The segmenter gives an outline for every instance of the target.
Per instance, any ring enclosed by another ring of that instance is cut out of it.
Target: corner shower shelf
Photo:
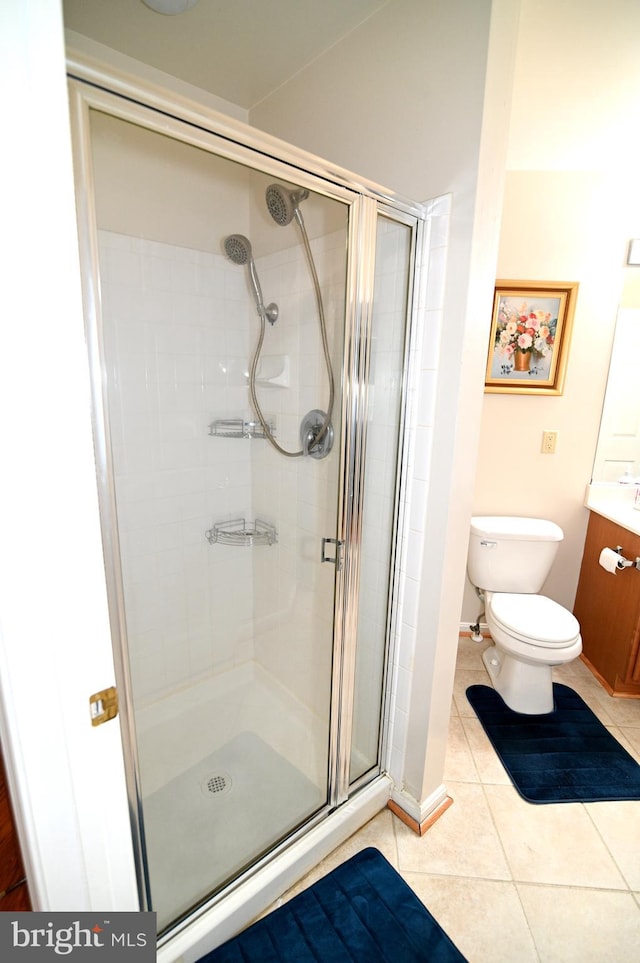
[[[245,519],[241,518],[215,524],[212,529],[208,530],[205,534],[211,544],[216,543],[239,546],[271,545],[277,542],[277,533],[275,527],[257,518],[252,526],[246,524]]]
[[[209,426],[209,435],[214,436],[232,438],[266,438],[265,430],[259,422],[247,421],[241,418],[236,419],[222,419],[213,421]],[[272,421],[267,423],[272,436],[275,436],[275,426]]]

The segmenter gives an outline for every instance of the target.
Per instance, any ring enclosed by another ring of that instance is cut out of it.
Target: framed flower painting
[[[489,393],[510,392],[525,394],[560,395],[563,389],[578,283],[498,280],[495,287],[492,321],[485,378],[485,391]]]

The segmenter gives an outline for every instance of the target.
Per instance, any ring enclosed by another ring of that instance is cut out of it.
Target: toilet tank
[[[535,594],[539,592],[548,574],[564,534],[559,526],[549,520],[515,516],[474,516],[471,520],[468,560],[468,574],[473,585],[486,591],[512,593]]]

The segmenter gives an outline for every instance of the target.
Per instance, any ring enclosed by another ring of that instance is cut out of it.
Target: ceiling
[[[247,109],[254,106],[379,9],[385,6],[390,0],[200,0],[192,9],[175,16],[158,14],[145,5],[142,0],[63,0],[65,27]]]

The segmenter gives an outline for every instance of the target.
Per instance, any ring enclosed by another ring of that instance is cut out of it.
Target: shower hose
[[[295,217],[300,229],[307,260],[314,285],[323,350],[329,385],[329,396],[326,415],[320,428],[309,444],[297,451],[287,451],[275,439],[269,426],[264,417],[257,397],[256,386],[256,372],[264,340],[266,324],[265,308],[260,308],[260,334],[250,367],[249,388],[253,406],[265,435],[276,450],[286,457],[299,457],[308,453],[309,447],[319,444],[324,436],[330,423],[334,400],[334,380],[328,343],[324,310],[321,291],[313,257],[304,223],[298,210],[295,211]]]

